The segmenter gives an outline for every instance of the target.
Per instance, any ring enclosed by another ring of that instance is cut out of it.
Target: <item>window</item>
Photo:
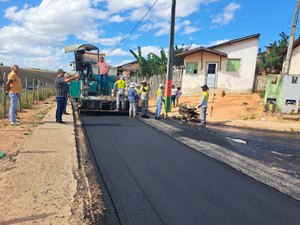
[[[227,66],[227,71],[232,72],[239,72],[240,70],[240,59],[228,59]]]
[[[186,72],[189,74],[197,74],[198,70],[198,63],[196,63],[188,62],[186,68]]]
[[[272,81],[271,82],[272,84],[276,84],[277,82],[277,76],[273,76],[275,77],[272,77]]]
[[[216,74],[216,64],[214,63],[210,63],[208,64],[207,73],[210,74]]]
[[[294,76],[292,78],[292,84],[297,84],[298,77]]]

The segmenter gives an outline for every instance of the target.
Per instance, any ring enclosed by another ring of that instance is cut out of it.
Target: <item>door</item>
[[[207,63],[206,74],[207,76],[206,83],[209,88],[216,88],[216,84],[217,70],[217,63]]]

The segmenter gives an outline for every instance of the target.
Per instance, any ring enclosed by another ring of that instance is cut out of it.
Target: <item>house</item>
[[[139,68],[139,62],[137,61],[132,61],[134,62],[130,62],[122,65],[117,66],[117,69],[118,73],[124,76],[129,77],[133,76]]]
[[[293,114],[297,114],[299,112],[300,92],[299,93],[300,87],[300,67],[299,63],[300,59],[300,37],[294,41],[293,45],[293,49],[291,57],[289,73],[288,75],[284,75],[280,74],[276,75],[268,75],[268,80],[265,93],[264,102],[267,106],[269,104],[273,104],[276,106],[276,110],[278,110],[283,113]],[[284,55],[284,62],[286,57],[287,49],[281,53]]]
[[[294,41],[292,53],[291,59],[290,63],[289,74],[300,75],[300,43],[300,37]],[[286,54],[287,50],[285,50],[283,54]],[[285,58],[284,59],[285,61]]]
[[[195,95],[200,93],[202,84],[207,84],[210,89],[220,89],[227,90],[231,92],[252,92],[255,75],[256,61],[257,60],[258,44],[260,33],[236,39],[219,44],[208,47],[201,47],[192,49],[176,55],[183,58],[185,67],[183,74],[182,89],[184,95]]]

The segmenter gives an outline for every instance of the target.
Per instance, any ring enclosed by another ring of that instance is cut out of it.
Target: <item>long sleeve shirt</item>
[[[129,102],[136,102],[136,101],[138,97],[138,95],[134,87],[131,87],[128,91],[128,98]]]

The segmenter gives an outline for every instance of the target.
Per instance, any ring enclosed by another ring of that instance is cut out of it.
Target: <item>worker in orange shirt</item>
[[[108,77],[109,68],[109,64],[105,62],[104,58],[104,54],[100,56],[100,60],[96,65],[98,66],[99,70],[99,90],[101,91],[105,89],[107,89],[106,85]]]

